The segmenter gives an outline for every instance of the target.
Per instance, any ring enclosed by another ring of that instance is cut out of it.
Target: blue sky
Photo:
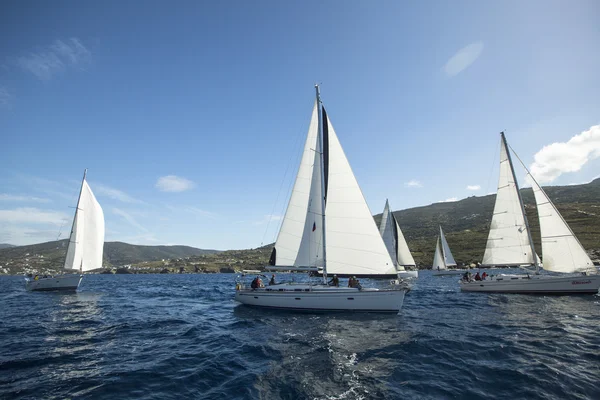
[[[180,244],[219,249],[256,247],[274,240],[302,148],[314,99],[314,82],[322,83],[322,98],[373,214],[381,212],[387,197],[394,210],[496,191],[499,131],[506,130],[510,144],[546,184],[586,183],[600,174],[600,31],[597,25],[600,3],[592,1],[414,2],[303,1],[141,2],[2,2],[0,12],[0,242],[27,244],[67,237],[83,169],[88,167],[88,180],[104,209],[107,229],[106,240],[143,244]]]

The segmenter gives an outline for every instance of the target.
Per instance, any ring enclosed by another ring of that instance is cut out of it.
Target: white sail
[[[303,153],[292,192],[284,218],[282,222],[275,246],[276,252],[276,256],[273,261],[276,265],[287,266],[291,266],[295,264],[303,235],[311,187],[311,183],[313,174],[313,166],[315,158],[315,150],[317,145],[318,123],[318,110],[316,100],[315,102]]]
[[[529,239],[529,235],[519,197],[517,185],[504,141],[501,139],[500,164],[500,173],[496,199],[490,230],[483,259],[483,265],[529,265],[534,264],[534,257]]]
[[[579,271],[594,270],[594,265],[577,238],[542,188],[533,180],[532,186],[534,193],[537,206],[540,226],[543,261],[543,268],[550,271],[566,273],[570,273]]]
[[[313,165],[310,191],[306,213],[303,233],[302,238],[294,266],[299,267],[312,266],[319,267],[323,267],[323,226],[322,191],[322,166],[321,143],[317,139],[315,146],[312,150],[313,156]]]
[[[406,240],[403,234],[395,217],[393,217],[396,224],[397,236],[397,257],[399,270],[404,270],[404,266],[417,266],[407,244]]]
[[[432,268],[434,270],[444,270],[446,269],[446,265],[440,249],[440,243],[439,236],[436,242],[436,247]]]
[[[457,265],[451,252],[442,229],[440,225],[440,238],[442,245],[442,249],[445,262],[446,266],[449,267],[453,267]]]
[[[397,255],[396,248],[397,250],[394,228],[394,222],[389,206],[388,199],[386,201],[379,229],[380,234],[390,255],[394,264],[397,265]]]
[[[81,193],[77,207],[64,267],[66,269],[73,269],[85,271],[96,269],[102,267],[103,250],[105,229],[103,212],[85,178],[82,183]]]
[[[378,274],[395,274],[396,270],[357,182],[331,123],[323,110],[323,122],[327,129],[328,152],[326,204],[327,264],[327,273],[338,273],[359,275]]]

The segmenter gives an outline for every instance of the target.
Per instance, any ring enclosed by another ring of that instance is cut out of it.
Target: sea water
[[[235,281],[234,274],[154,275],[86,275],[77,293],[26,293],[22,277],[0,277],[0,398],[5,399],[332,399],[600,399],[600,299],[593,295],[548,297],[543,296],[461,293],[456,277],[432,277],[429,271],[421,271],[399,315],[377,314],[317,314],[262,310],[240,305],[233,300]]]

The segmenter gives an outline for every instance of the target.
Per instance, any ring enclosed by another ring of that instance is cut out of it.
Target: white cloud
[[[587,162],[596,158],[600,157],[600,125],[594,125],[588,130],[574,136],[566,142],[553,143],[544,147],[534,155],[534,162],[530,167],[531,173],[540,184],[551,182],[564,173],[567,173],[579,171]]]
[[[169,192],[180,192],[192,189],[195,185],[195,183],[185,178],[174,176],[176,175],[167,175],[169,176],[160,177],[156,183],[155,187],[162,191]]]
[[[453,77],[474,63],[479,57],[483,51],[484,45],[482,41],[478,41],[470,44],[464,47],[454,54],[446,63],[443,69],[448,77]]]
[[[136,221],[134,217],[129,213],[123,210],[117,208],[113,208],[112,210],[114,214],[121,216],[124,219],[130,224],[140,230],[140,231],[147,232],[148,230]]]
[[[42,198],[31,196],[14,195],[8,194],[0,194],[0,201],[24,202],[26,202],[47,203],[51,202],[51,200],[46,198]]]
[[[134,198],[124,192],[114,188],[101,184],[95,183],[93,185],[93,189],[97,194],[105,196],[122,202],[129,203],[145,203],[142,201]]]
[[[481,186],[479,185],[468,185],[467,188],[467,190],[473,191],[477,191],[481,189]]]
[[[47,80],[71,67],[79,67],[89,62],[91,58],[91,53],[78,38],[71,38],[65,41],[57,40],[52,44],[41,48],[34,52],[29,52],[28,54],[17,57],[15,61],[16,65],[29,72],[41,80]]]
[[[458,201],[458,198],[456,197],[452,197],[444,200],[440,200],[439,203],[450,202],[454,202]]]
[[[42,210],[35,208],[20,208],[9,210],[0,210],[0,222],[13,223],[45,224],[62,225],[65,221],[69,221],[71,218],[64,213],[52,211]]]
[[[12,96],[11,95],[6,88],[2,87],[0,87],[0,109],[5,108],[3,109],[7,109],[10,108],[11,100]]]
[[[416,187],[418,188],[423,187],[422,183],[419,181],[414,179],[407,182],[405,182],[405,186],[408,187]]]

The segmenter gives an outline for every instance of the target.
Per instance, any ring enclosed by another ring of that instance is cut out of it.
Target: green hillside
[[[55,271],[62,266],[66,253],[68,239],[48,242],[38,244],[0,249],[0,266],[8,271],[5,273],[19,274],[27,267],[34,269],[48,271]],[[147,246],[135,245],[119,242],[105,242],[104,247],[104,259],[103,263],[105,267],[118,266],[146,262],[183,258],[219,253],[215,250],[207,250],[186,246]]]
[[[470,197],[456,202],[436,203],[431,205],[394,212],[417,263],[428,265],[432,263],[439,226],[441,225],[457,262],[470,263],[482,260],[495,200],[495,194],[481,197]],[[600,258],[600,178],[588,184],[567,186],[552,186],[544,188],[547,193],[584,246],[595,259]],[[532,190],[528,188],[521,191],[537,252],[541,253],[538,215]],[[378,225],[381,218],[381,213],[374,217]]]

